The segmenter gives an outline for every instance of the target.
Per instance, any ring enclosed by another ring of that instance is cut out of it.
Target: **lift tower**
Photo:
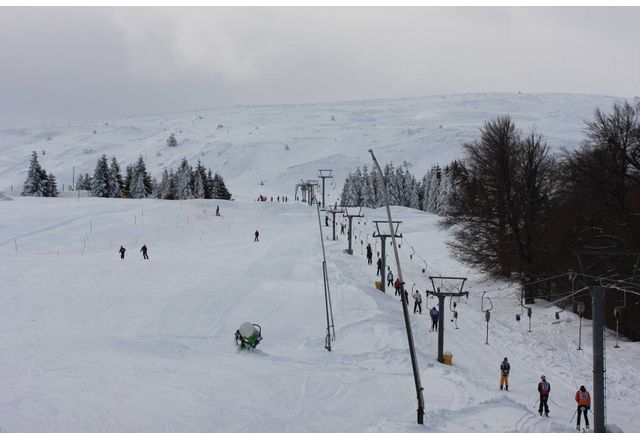
[[[345,206],[344,209],[345,209],[344,216],[348,218],[348,246],[347,253],[353,256],[352,243],[352,222],[353,218],[357,218],[364,217],[362,213],[362,207],[353,207]]]
[[[393,236],[389,233],[385,233],[380,231],[380,224],[388,225],[389,221],[379,220],[373,220],[376,227],[376,231],[374,231],[372,237],[381,239],[381,254],[382,266],[380,271],[381,279],[381,290],[385,293],[385,286],[386,278],[385,280],[386,262],[386,253],[385,240],[389,237],[402,238],[402,234],[397,233],[398,228],[402,221],[390,221],[393,225]]]
[[[320,175],[317,177],[322,179],[322,208],[326,208],[325,197],[325,179],[334,177],[331,175],[332,171],[333,170],[320,169],[319,171]]]

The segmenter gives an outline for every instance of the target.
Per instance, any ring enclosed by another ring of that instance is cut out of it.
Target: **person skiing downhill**
[[[143,259],[149,259],[147,251],[149,251],[148,250],[146,246],[147,245],[143,245],[140,251],[141,251],[143,255]]]
[[[547,416],[548,418],[549,410],[547,402],[549,397],[550,389],[550,384],[546,380],[545,374],[541,376],[541,381],[538,385],[538,391],[540,396],[539,399],[540,402],[539,407],[539,415],[542,416],[544,407],[545,416]]]
[[[368,265],[372,265],[372,249],[370,243],[368,243],[367,246],[367,251],[366,256],[367,254],[367,259]]]
[[[578,405],[577,410],[577,424],[576,429],[580,431],[580,424],[581,416],[583,413],[584,417],[587,431],[589,428],[589,420],[587,416],[591,401],[589,392],[586,389],[584,385],[582,385],[575,395],[575,399]]]
[[[503,390],[503,384],[507,392],[509,386],[508,382],[508,378],[510,370],[510,365],[506,356],[500,366],[501,375],[500,378],[500,390]]]
[[[436,308],[435,305],[430,311],[430,316],[432,320],[432,325],[430,331],[430,332],[437,331],[438,331],[438,326],[439,312]]]
[[[119,250],[120,255],[121,259],[124,259],[126,250],[122,245]]]
[[[257,229],[254,234],[255,238],[254,237],[254,242],[258,242],[259,240],[259,233]]]
[[[219,206],[216,207],[215,216],[220,216],[220,210]]]

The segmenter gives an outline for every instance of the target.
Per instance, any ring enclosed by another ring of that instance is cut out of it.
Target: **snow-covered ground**
[[[453,366],[437,363],[437,333],[430,333],[427,314],[410,314],[425,398],[425,424],[416,424],[416,397],[400,301],[389,290],[386,295],[374,289],[375,265],[368,266],[362,249],[369,241],[377,252],[379,246],[371,237],[373,219],[384,219],[384,210],[365,210],[366,218],[355,224],[355,255],[345,254],[346,236],[325,240],[336,336],[331,353],[323,348],[326,328],[318,221],[315,210],[302,203],[130,200],[75,198],[42,199],[16,197],[0,203],[0,426],[1,432],[572,432],[573,395],[581,384],[591,387],[591,324],[583,321],[583,350],[577,351],[578,319],[567,312],[556,322],[556,308],[540,301],[533,305],[532,333],[526,317],[514,319],[520,308],[516,288],[487,279],[451,258],[445,247],[448,235],[438,229],[436,216],[405,208],[393,208],[394,219],[402,220],[401,262],[406,285],[427,289],[427,275],[466,276],[469,298],[459,301],[459,330],[446,317],[445,349],[453,353]],[[640,344],[621,340],[621,349],[612,349],[616,334],[607,333],[607,419],[627,432],[640,432],[636,401],[640,382]],[[256,351],[237,353],[232,335],[244,320],[262,325],[264,338]],[[551,382],[550,418],[538,417],[536,386],[541,373]],[[498,390],[500,361],[506,356],[511,363],[510,392]],[[488,346],[485,342],[486,325],[480,302],[483,290],[493,303]],[[142,260],[139,250],[146,243],[151,259]],[[120,244],[128,248],[123,261],[117,252]],[[222,217],[213,215],[216,205],[220,205]],[[253,233],[260,230],[260,242],[254,242]],[[396,273],[391,250],[388,262]],[[330,237],[330,227],[324,227],[325,238]]]
[[[514,319],[521,310],[517,288],[488,279],[453,259],[444,245],[449,235],[437,228],[438,217],[410,209],[393,208],[394,219],[402,221],[400,257],[407,286],[428,289],[428,275],[465,276],[470,298],[459,300],[459,330],[446,318],[445,349],[453,353],[453,366],[437,363],[437,335],[429,332],[427,313],[411,316],[426,407],[424,426],[416,425],[417,404],[401,306],[396,296],[375,290],[375,266],[368,266],[362,249],[369,241],[377,252],[379,245],[372,237],[373,219],[384,219],[383,210],[365,210],[366,220],[354,223],[355,255],[345,255],[346,237],[325,241],[336,334],[331,353],[324,349],[326,325],[318,220],[314,209],[292,200],[296,182],[317,177],[318,169],[334,169],[335,179],[327,184],[328,202],[335,202],[345,176],[357,166],[372,165],[366,149],[373,147],[380,162],[408,163],[419,178],[432,166],[460,157],[462,143],[476,139],[483,121],[508,113],[522,130],[536,128],[556,151],[577,146],[583,138],[584,122],[598,105],[606,112],[615,98],[583,95],[476,94],[328,104],[234,107],[52,127],[0,131],[0,432],[573,432],[574,391],[583,383],[591,390],[591,322],[583,321],[583,350],[577,351],[578,317],[565,311],[555,320],[556,307],[540,301],[533,305],[532,332],[528,332],[528,318]],[[97,158],[104,153],[127,165],[142,154],[154,176],[185,157],[221,173],[236,201],[200,200],[182,201],[96,199],[65,192],[57,200],[19,197],[32,149],[40,152],[40,165],[57,176],[59,186],[70,184],[72,173],[93,173]],[[636,401],[640,382],[640,344],[621,340],[621,349],[612,349],[616,334],[607,333],[607,419],[628,432],[640,432]],[[232,334],[245,320],[262,325],[264,339],[255,352],[236,352]],[[549,419],[539,417],[535,408],[539,375],[545,374],[552,385]],[[506,355],[512,365],[509,392],[499,391],[499,364]],[[485,342],[486,324],[480,301],[484,290],[493,303],[488,346]],[[289,203],[254,202],[258,195],[289,195]],[[168,149],[164,141],[174,131],[180,146]],[[151,260],[142,260],[139,250],[146,243]],[[123,261],[117,252],[121,244],[128,249]],[[260,243],[252,241],[255,230],[260,230]],[[396,274],[391,250],[387,261]],[[217,204],[223,216],[213,216]]]

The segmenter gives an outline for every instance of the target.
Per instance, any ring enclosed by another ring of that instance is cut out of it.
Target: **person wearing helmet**
[[[589,409],[590,411],[590,395],[583,384],[575,395],[575,399],[578,405],[577,410],[577,425],[576,429],[580,431],[580,426],[581,414],[584,414],[584,417],[587,431],[589,428],[589,421],[587,415]]]
[[[503,386],[504,386],[506,391],[508,391],[508,378],[510,370],[510,365],[506,356],[500,366],[501,375],[500,380],[500,390],[503,390]]]
[[[550,389],[550,384],[546,380],[546,376],[542,374],[540,383],[538,385],[539,399],[540,403],[539,408],[539,414],[541,417],[544,409],[545,414],[548,418],[549,410],[547,402],[549,397]]]

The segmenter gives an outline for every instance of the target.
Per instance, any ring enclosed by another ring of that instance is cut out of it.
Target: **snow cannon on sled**
[[[235,333],[235,342],[238,348],[243,350],[246,349],[255,349],[256,347],[262,339],[261,331],[261,327],[257,324],[253,324],[245,321]]]

